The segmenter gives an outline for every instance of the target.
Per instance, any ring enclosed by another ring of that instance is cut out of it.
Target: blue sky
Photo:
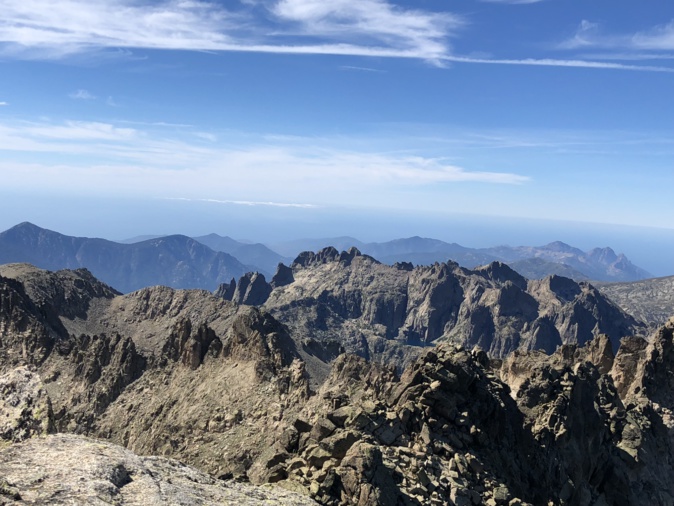
[[[0,0],[0,207],[0,228],[28,219],[70,233],[123,237],[143,233],[238,233],[233,220],[296,220],[296,236],[310,233],[301,223],[320,223],[325,216],[349,225],[354,213],[448,216],[476,215],[659,228],[674,235],[674,3],[595,0],[389,1],[250,0],[222,2],[117,0]],[[122,226],[111,211],[117,205],[133,210],[134,219]],[[249,226],[249,238],[262,239],[263,230]]]

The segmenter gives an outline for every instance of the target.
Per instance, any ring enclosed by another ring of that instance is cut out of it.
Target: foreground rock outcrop
[[[302,506],[317,505],[311,498],[276,487],[258,487],[247,484],[217,480],[177,461],[160,457],[140,457],[121,447],[107,442],[69,434],[61,434],[40,438],[35,438],[0,451],[0,505],[70,505],[207,506],[226,505],[257,506],[273,505]]]
[[[419,357],[398,380],[393,372],[351,356],[339,357],[328,380],[303,412],[305,418],[295,421],[285,440],[261,459],[266,479],[302,484],[323,504],[429,504],[486,505],[507,504],[606,505],[668,505],[674,503],[674,459],[672,404],[674,345],[674,321],[650,342],[620,350],[615,358],[607,337],[600,337],[584,347],[566,345],[550,356],[537,352],[518,352],[502,363],[490,361],[485,353],[442,344]]]
[[[33,372],[27,367],[23,366],[0,376],[0,443],[4,442],[17,443],[35,436],[49,434],[55,432],[53,413],[50,399],[38,375]]]

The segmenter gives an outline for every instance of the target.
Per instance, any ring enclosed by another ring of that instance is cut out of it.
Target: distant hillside
[[[550,275],[561,275],[580,281],[588,279],[602,281],[633,281],[653,277],[650,273],[634,265],[622,254],[617,254],[610,248],[598,248],[585,252],[559,241],[542,246],[502,246],[478,249],[465,247],[455,243],[415,236],[407,238],[378,243],[365,243],[350,237],[299,240],[272,245],[272,249],[279,251],[288,256],[296,255],[303,251],[313,251],[332,246],[339,250],[345,250],[354,247],[384,263],[411,262],[416,265],[431,265],[452,260],[469,269],[495,261],[507,263],[530,279],[541,279]]]
[[[87,268],[98,278],[122,292],[130,292],[147,286],[164,285],[176,288],[200,288],[212,290],[222,283],[241,276],[249,269],[230,254],[215,251],[189,237],[178,235],[168,236],[132,244],[122,244],[107,240],[68,236],[41,228],[26,221],[0,234],[0,264],[24,262],[49,270]]]
[[[626,312],[654,327],[659,326],[667,322],[669,318],[674,317],[674,275],[669,277],[655,278],[632,282],[606,284],[602,283],[597,284],[597,288],[616,303]]]
[[[292,258],[282,256],[261,243],[249,244],[237,241],[229,237],[219,235],[214,233],[205,236],[195,237],[193,238],[203,244],[216,251],[227,253],[235,257],[247,265],[254,267],[258,271],[270,278],[274,274],[279,263],[288,263],[292,262]]]

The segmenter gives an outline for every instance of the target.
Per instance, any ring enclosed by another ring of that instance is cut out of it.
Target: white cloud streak
[[[375,73],[384,73],[385,71],[378,69],[373,68],[356,66],[342,65],[339,70],[352,71],[368,72]]]
[[[622,70],[648,72],[661,72],[670,73],[674,72],[674,67],[638,65],[634,65],[610,62],[591,61],[578,59],[550,59],[552,58],[540,59],[531,58],[523,59],[497,59],[477,58],[457,56],[449,56],[444,58],[445,61],[459,63],[507,65],[539,66],[554,67],[568,67],[598,69],[613,70]]]
[[[384,0],[333,0],[329,2],[322,0],[280,0],[271,10],[280,19],[298,27],[300,33],[305,36],[320,37],[346,42],[363,44],[369,47],[375,46],[396,47],[404,53],[417,53],[424,54],[426,59],[434,60],[448,54],[447,38],[449,33],[460,28],[464,24],[459,17],[448,13],[433,13],[416,10],[408,10],[396,7]]]
[[[8,102],[2,101],[0,101],[0,106],[7,106],[9,105]]]

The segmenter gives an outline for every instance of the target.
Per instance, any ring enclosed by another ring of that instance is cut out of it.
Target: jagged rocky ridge
[[[624,338],[615,358],[611,341],[601,335],[581,346],[563,345],[552,355],[536,351],[515,351],[503,360],[446,341],[426,350],[399,375],[392,367],[375,364],[355,355],[342,355],[334,361],[327,379],[312,389],[307,366],[289,330],[264,310],[239,306],[202,291],[180,291],[158,287],[120,296],[84,271],[47,272],[17,265],[0,267],[0,371],[18,379],[0,382],[4,400],[11,399],[15,422],[1,437],[16,441],[55,430],[106,439],[139,453],[178,458],[217,478],[239,477],[255,484],[270,483],[313,497],[323,504],[429,504],[484,505],[553,504],[610,505],[671,504],[674,499],[672,465],[674,321],[650,340]],[[62,441],[83,449],[89,440],[47,439],[44,445],[31,440],[0,452],[0,468],[6,481],[0,484],[0,501],[20,501],[28,482],[19,473],[23,451],[64,456]],[[143,484],[144,466],[127,453],[130,483]],[[290,287],[302,272],[281,270],[278,284]],[[118,460],[121,450],[104,447],[103,455]],[[103,462],[103,469],[118,469]]]
[[[621,337],[645,332],[645,325],[625,313],[587,282],[580,283],[558,276],[529,281],[503,263],[495,262],[471,271],[451,262],[416,268],[407,263],[384,265],[354,248],[341,253],[333,248],[326,248],[317,253],[303,252],[290,267],[281,265],[269,284],[261,274],[249,274],[218,289],[217,295],[240,304],[260,305],[289,327],[301,344],[301,351],[328,361],[344,351],[385,362],[406,363],[421,347],[445,340],[468,347],[479,346],[491,356],[503,357],[515,350],[543,350],[549,354],[562,344],[583,344],[599,334],[607,334],[616,349]]]

